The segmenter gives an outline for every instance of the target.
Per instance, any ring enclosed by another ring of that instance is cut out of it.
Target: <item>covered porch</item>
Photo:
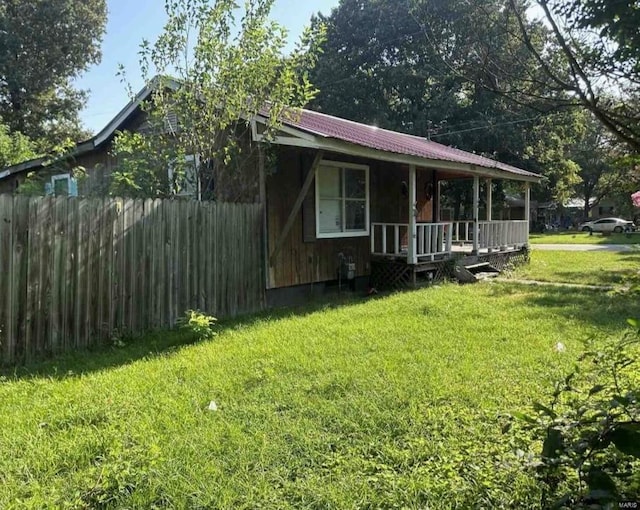
[[[267,289],[337,281],[344,279],[373,282],[380,276],[393,287],[415,282],[420,278],[435,280],[459,265],[461,257],[472,265],[474,257],[507,259],[501,255],[526,256],[529,226],[529,215],[504,217],[497,206],[493,212],[492,181],[496,188],[507,182],[527,201],[524,209],[529,210],[529,185],[540,181],[540,176],[519,168],[418,137],[364,125],[304,109],[299,118],[287,121],[273,141],[278,146],[277,165],[267,174],[263,159],[260,167],[262,196],[266,197],[265,228],[267,234],[265,270]],[[464,181],[464,200],[455,202],[464,206],[464,214],[450,214],[440,205],[442,196],[447,197],[457,181]],[[257,142],[262,141],[257,119],[251,134]]]
[[[370,226],[370,247],[372,257],[402,262],[411,265],[451,259],[462,254],[477,255],[503,252],[518,251],[528,246],[529,230],[530,192],[530,185],[528,181],[523,182],[524,208],[525,213],[523,218],[518,220],[494,220],[492,216],[493,204],[492,177],[473,176],[473,188],[472,219],[461,221],[441,221],[440,207],[441,201],[440,184],[445,179],[440,179],[437,171],[433,173],[433,182],[419,191],[428,195],[424,197],[418,197],[418,175],[421,170],[414,165],[409,165],[406,206],[408,214],[408,222],[395,222],[373,221]],[[419,202],[425,199],[431,203],[432,208],[431,221],[420,221]],[[484,180],[486,191],[484,213],[481,218],[480,199],[480,179]]]

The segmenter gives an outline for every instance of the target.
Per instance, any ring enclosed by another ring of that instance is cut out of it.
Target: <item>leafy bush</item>
[[[543,508],[568,508],[606,507],[616,501],[637,500],[640,496],[640,403],[638,362],[640,358],[640,338],[637,320],[628,320],[633,329],[628,331],[620,338],[609,341],[602,345],[593,340],[585,341],[585,351],[574,368],[556,387],[548,404],[534,403],[532,414],[513,413],[532,434],[537,445],[541,445],[541,452],[528,457],[525,463],[535,471],[542,485]]]
[[[177,320],[180,329],[191,332],[199,339],[203,339],[212,337],[216,335],[214,329],[217,319],[211,316],[205,314],[199,311],[191,310],[187,310],[184,316]]]

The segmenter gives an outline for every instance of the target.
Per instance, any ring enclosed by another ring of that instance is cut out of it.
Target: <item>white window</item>
[[[200,198],[199,163],[199,155],[185,155],[185,164],[180,175],[176,174],[174,166],[170,165],[168,169],[168,178],[173,194],[180,196],[187,196],[196,198]]]
[[[369,232],[369,167],[365,165],[327,161],[323,161],[318,168],[316,175],[316,238],[348,237],[367,236]]]
[[[61,174],[52,176],[50,182],[45,184],[45,190],[47,195],[62,196],[78,196],[78,191],[77,180],[67,173],[68,174]]]

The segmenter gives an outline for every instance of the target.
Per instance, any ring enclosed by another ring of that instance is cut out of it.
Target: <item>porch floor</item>
[[[463,255],[473,255],[473,245],[470,243],[451,243],[451,254],[440,254],[429,256],[418,256],[418,265],[433,262],[459,259]],[[522,250],[526,245],[517,245],[490,249],[484,248],[478,251],[477,255],[483,255],[518,252]],[[402,262],[406,264],[407,258],[407,252],[404,250],[397,254],[371,254],[372,260],[382,260]]]

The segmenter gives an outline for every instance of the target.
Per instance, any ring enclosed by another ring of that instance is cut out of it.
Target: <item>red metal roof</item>
[[[488,158],[447,146],[419,137],[383,129],[308,110],[302,110],[300,117],[293,120],[287,119],[284,124],[318,136],[335,139],[386,152],[415,156],[432,160],[443,161],[475,165],[481,167],[501,170],[506,172],[524,176],[539,177],[538,175]]]

